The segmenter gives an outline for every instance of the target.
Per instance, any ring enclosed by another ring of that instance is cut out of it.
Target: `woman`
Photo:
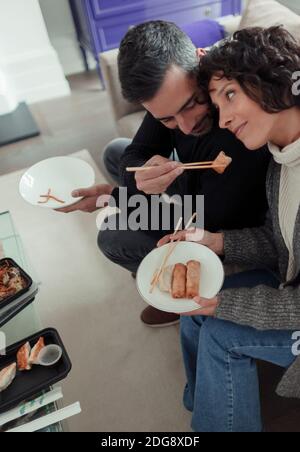
[[[177,238],[200,242],[226,258],[225,262],[254,265],[256,270],[228,277],[221,293],[213,300],[197,299],[200,309],[181,318],[181,340],[188,383],[185,390],[184,399],[185,406],[193,412],[192,426],[195,431],[245,431],[258,432],[262,429],[256,359],[271,362],[287,369],[278,389],[280,395],[291,397],[300,397],[300,367],[294,333],[300,329],[300,98],[295,88],[295,74],[300,68],[300,47],[288,32],[280,27],[266,29],[255,28],[236,32],[233,38],[216,47],[201,60],[199,80],[209,90],[212,102],[219,111],[220,127],[229,129],[253,152],[267,142],[273,155],[267,179],[267,191],[269,206],[269,214],[265,227],[213,234],[206,231],[196,231],[192,234],[180,233]],[[171,237],[166,237],[158,245],[168,242]]]

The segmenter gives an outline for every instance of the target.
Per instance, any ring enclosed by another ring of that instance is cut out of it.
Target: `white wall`
[[[56,53],[50,42],[38,1],[39,0],[0,0],[0,65],[5,68],[6,77],[14,87],[18,101],[25,101],[29,103],[70,94],[69,86],[65,78]]]
[[[17,96],[16,98],[15,88],[8,79],[6,73],[6,68],[0,65],[0,115],[2,115],[10,113],[16,109],[18,105]]]
[[[57,53],[63,68],[65,75],[81,72],[85,70],[80,50],[77,41],[75,28],[69,5],[68,0],[39,0],[42,12],[51,42]],[[96,66],[94,59],[89,56],[89,66],[94,69]]]

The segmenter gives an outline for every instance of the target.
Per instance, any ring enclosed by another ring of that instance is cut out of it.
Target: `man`
[[[127,188],[130,195],[141,193],[152,195],[166,193],[170,195],[178,194],[205,195],[205,209],[204,228],[214,233],[220,229],[239,229],[263,224],[266,210],[265,184],[266,174],[270,157],[267,149],[257,152],[251,152],[245,149],[241,142],[231,133],[218,127],[218,121],[209,103],[208,95],[200,90],[197,83],[197,67],[204,50],[196,50],[190,39],[174,24],[162,21],[154,21],[132,27],[121,42],[119,57],[119,75],[124,97],[131,102],[141,103],[147,111],[144,121],[131,144],[127,141],[116,141],[106,149],[105,158],[106,165],[118,184]],[[149,231],[103,231],[99,233],[98,242],[101,251],[111,260],[135,274],[142,259],[154,248],[161,237],[166,235],[166,231],[152,231],[149,227]],[[179,162],[174,159],[174,149],[181,163],[214,160],[221,150],[233,158],[233,162],[224,174],[220,175],[213,171],[189,171],[183,172]],[[83,210],[88,211],[95,210],[98,196],[109,193],[118,198],[118,190],[108,185],[101,185],[91,189],[78,191],[75,195],[86,197],[74,206],[63,211]],[[171,325],[178,321],[179,316],[159,311],[149,306],[142,312],[141,319],[147,325],[153,327]],[[128,173],[126,167],[155,166],[146,172]]]

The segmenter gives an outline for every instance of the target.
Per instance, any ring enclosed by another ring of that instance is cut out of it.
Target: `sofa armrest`
[[[116,122],[125,116],[132,113],[143,110],[142,105],[135,105],[131,104],[124,99],[122,95],[121,88],[118,75],[118,66],[117,61],[118,53],[119,49],[114,49],[109,51],[101,53],[100,56],[100,62],[101,68],[111,107],[114,118]]]

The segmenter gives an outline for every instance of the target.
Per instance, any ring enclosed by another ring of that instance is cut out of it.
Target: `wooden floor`
[[[71,96],[34,104],[29,106],[41,132],[39,137],[25,140],[9,145],[0,147],[0,175],[28,167],[43,159],[58,155],[66,155],[87,148],[100,166],[102,150],[109,141],[117,136],[109,107],[106,93],[101,86],[96,72],[78,74],[68,77],[72,93]]]

